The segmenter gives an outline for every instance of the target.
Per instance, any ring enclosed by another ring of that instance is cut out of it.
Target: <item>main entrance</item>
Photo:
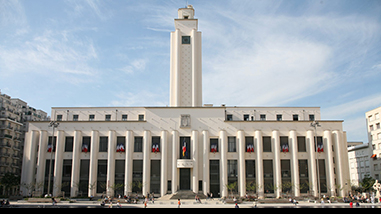
[[[180,168],[180,190],[190,190],[191,188],[190,182],[191,170],[190,168]]]

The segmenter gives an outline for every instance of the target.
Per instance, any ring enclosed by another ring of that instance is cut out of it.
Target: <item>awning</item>
[[[378,155],[374,154],[370,157],[372,158],[376,158],[376,156]]]

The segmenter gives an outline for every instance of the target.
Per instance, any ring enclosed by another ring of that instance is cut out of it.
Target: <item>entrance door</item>
[[[180,171],[180,190],[189,190],[191,189],[190,185],[190,181],[191,169],[189,168],[181,168]]]

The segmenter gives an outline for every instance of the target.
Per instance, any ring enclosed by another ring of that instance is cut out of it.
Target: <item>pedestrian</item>
[[[144,201],[144,208],[147,208],[148,198],[148,197],[147,195]]]
[[[177,208],[180,208],[181,203],[179,198],[178,200],[178,204]]]
[[[351,209],[352,207],[353,209],[353,202],[352,201],[349,203]]]
[[[235,204],[235,208],[239,208],[238,204],[236,202]]]

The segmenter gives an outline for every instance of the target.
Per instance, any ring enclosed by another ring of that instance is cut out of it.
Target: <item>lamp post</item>
[[[312,127],[314,127],[314,132],[315,146],[315,150],[317,146],[317,127],[321,127],[321,126],[318,121],[314,120],[316,121],[314,121],[309,125]],[[315,159],[317,167],[317,172],[318,188],[318,196],[320,200],[320,181],[319,164],[318,157],[319,156],[315,155]],[[315,152],[316,154],[316,151]]]
[[[52,127],[52,137],[51,144],[52,144],[50,160],[49,169],[48,185],[48,189],[47,193],[49,196],[50,190],[51,176],[52,160],[54,148],[54,134],[55,128],[57,128],[59,124],[59,123],[55,121],[51,121],[49,125],[49,127]]]

